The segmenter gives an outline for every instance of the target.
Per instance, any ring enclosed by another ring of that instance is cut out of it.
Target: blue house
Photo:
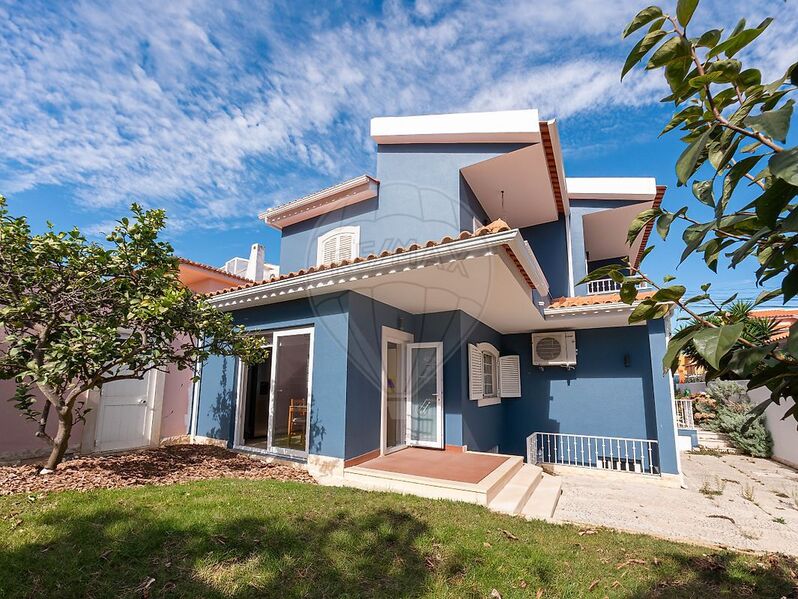
[[[502,483],[525,471],[521,466],[579,467],[666,478],[679,475],[672,384],[661,365],[669,329],[667,318],[632,326],[626,321],[633,308],[619,301],[618,287],[611,279],[577,284],[591,270],[622,259],[639,260],[650,232],[647,228],[630,248],[626,242],[627,227],[639,212],[660,202],[665,190],[650,178],[566,178],[555,121],[541,121],[536,110],[371,119],[371,136],[376,144],[376,171],[266,210],[259,218],[281,232],[280,276],[215,293],[209,299],[255,335],[268,336],[272,351],[264,363],[246,366],[233,358],[215,357],[204,363],[193,401],[191,431],[194,438],[209,438],[233,448],[305,462],[311,470],[345,478],[350,468],[362,487],[366,468],[420,483],[423,477],[475,485],[498,478],[496,464],[514,464]]]

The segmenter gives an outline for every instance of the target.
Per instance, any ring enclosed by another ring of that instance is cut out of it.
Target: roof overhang
[[[541,141],[538,111],[533,109],[502,111],[463,113],[394,117],[379,117],[371,119],[371,137],[378,144],[445,143],[532,143]]]
[[[620,296],[615,294],[561,298],[552,302],[544,311],[545,319],[544,329],[561,329],[604,328],[609,327],[630,326],[628,320],[630,314],[641,301],[653,295],[653,291],[642,291],[631,305],[620,301]],[[646,324],[644,320],[632,326]]]
[[[379,189],[379,181],[367,175],[362,175],[279,206],[268,209],[259,214],[259,218],[269,225],[278,229],[342,208],[376,197]]]
[[[565,179],[569,198],[573,200],[583,200],[596,199],[600,200],[653,201],[657,193],[657,187],[655,178],[640,177],[569,177]]]
[[[627,234],[630,226],[639,213],[652,207],[654,201],[648,201],[592,213],[583,216],[583,224],[585,249],[590,261],[602,260],[620,257],[634,257],[638,255],[642,241],[642,234],[638,236],[630,247],[627,242]]]
[[[548,295],[548,284],[532,252],[516,229],[502,232],[449,242],[394,254],[233,290],[210,297],[208,301],[222,310],[229,311],[345,291],[354,291],[414,314],[461,310],[502,333],[528,331],[543,325],[543,316],[535,303],[537,297]]]
[[[462,174],[491,220],[502,219],[512,227],[521,228],[556,221],[560,214],[568,214],[569,206],[556,123],[551,121],[541,123],[542,141],[471,165],[461,169]]]

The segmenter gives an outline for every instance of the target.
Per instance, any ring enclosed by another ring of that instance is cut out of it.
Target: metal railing
[[[693,400],[689,399],[675,399],[675,407],[677,426],[680,428],[695,428],[693,412]]]
[[[660,475],[658,442],[654,440],[559,433],[537,432],[527,437],[527,462],[533,464],[547,464],[634,473],[645,475]]]
[[[587,282],[587,294],[590,295],[606,293],[612,293],[620,291],[621,287],[621,284],[609,278],[605,279],[599,279]],[[647,282],[641,282],[636,284],[637,289],[647,289],[649,286]]]

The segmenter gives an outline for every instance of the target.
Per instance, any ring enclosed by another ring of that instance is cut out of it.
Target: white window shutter
[[[482,352],[474,344],[468,344],[469,370],[469,394],[470,400],[475,401],[479,400],[483,398],[483,361]]]
[[[520,368],[520,357],[517,355],[501,356],[499,360],[500,368],[499,376],[500,384],[500,396],[503,398],[516,398],[521,397]]]
[[[333,236],[325,241],[323,245],[322,256],[322,264],[328,264],[332,263],[336,261],[337,251],[337,246],[339,238],[338,236]]]
[[[354,257],[353,245],[354,241],[354,236],[350,234],[338,234],[339,246],[337,261],[350,260]]]

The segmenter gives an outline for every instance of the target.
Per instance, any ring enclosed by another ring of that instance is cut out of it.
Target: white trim
[[[330,292],[334,286],[344,286],[350,281],[424,267],[467,258],[491,255],[491,251],[505,245],[509,245],[538,291],[542,294],[544,289],[548,294],[548,284],[537,261],[526,245],[518,230],[514,229],[434,246],[373,259],[343,266],[234,290],[214,296],[209,297],[207,301],[218,308],[233,310],[244,304],[251,306],[290,300],[293,294],[304,296],[317,289],[324,293]]]
[[[379,144],[427,143],[468,143],[491,142],[537,142],[541,140],[538,110],[533,109],[409,116],[399,117],[379,117],[371,119],[370,133],[373,140]]]
[[[316,266],[343,261],[342,252],[341,239],[344,236],[351,236],[350,255],[347,259],[351,260],[359,256],[360,250],[360,226],[342,226],[331,230],[317,238],[317,251]],[[339,238],[335,254],[331,260],[325,260],[324,256],[325,252],[324,247],[326,243],[335,238]]]
[[[407,418],[406,439],[407,445],[444,449],[444,432],[443,428],[444,410],[443,367],[443,342],[438,342],[407,343],[407,382],[406,386],[407,398]],[[412,349],[436,348],[436,409],[437,441],[414,441],[411,434],[412,414]]]
[[[483,371],[482,382],[483,392],[480,401],[485,402],[484,405],[492,405],[492,403],[500,403],[501,397],[499,392],[500,388],[499,371],[499,363],[500,353],[492,344],[485,342],[476,344],[476,348],[483,354],[482,367]],[[494,359],[493,368],[494,368],[493,377],[493,394],[486,396],[484,392],[485,387],[484,364],[484,354],[490,354]],[[494,402],[493,400],[499,400]]]
[[[194,374],[197,378],[192,385],[191,410],[191,417],[189,429],[190,440],[194,443],[194,439],[197,435],[199,408],[201,377],[202,368],[200,368],[199,360],[195,361]]]
[[[267,224],[279,230],[288,225],[303,221],[316,216],[376,197],[379,187],[379,181],[367,175],[362,175],[278,206],[273,207],[259,213],[258,218]]]
[[[571,230],[571,215],[569,214],[564,217],[565,221],[566,237],[567,260],[568,270],[568,274],[569,296],[575,296],[575,290],[573,266],[573,256]]]
[[[402,345],[414,342],[414,334],[406,332],[383,325],[381,329],[381,407],[380,430],[380,454],[383,455],[399,449],[405,447],[407,443],[388,449],[387,444],[387,359],[388,343],[393,342]]]
[[[657,192],[655,178],[651,177],[568,177],[565,181],[570,199],[578,200],[583,199],[621,200],[650,201],[654,200]]]

